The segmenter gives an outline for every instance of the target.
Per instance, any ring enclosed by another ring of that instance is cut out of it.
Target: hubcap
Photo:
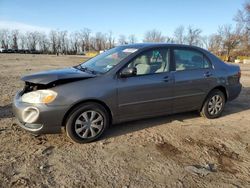
[[[208,111],[210,114],[211,115],[216,115],[222,110],[223,102],[222,97],[218,95],[214,95],[210,100],[208,104]]]
[[[75,131],[78,136],[85,139],[88,138],[92,138],[94,137],[102,130],[104,121],[103,116],[99,113],[95,111],[91,110],[90,111],[86,111],[79,115],[75,122]]]

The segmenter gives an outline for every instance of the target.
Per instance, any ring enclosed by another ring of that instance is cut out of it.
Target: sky
[[[171,36],[176,28],[181,25],[186,27],[189,25],[200,28],[205,36],[216,32],[219,25],[230,24],[235,24],[233,18],[239,9],[242,9],[245,0],[157,0],[71,0],[0,0],[0,28],[18,29],[22,31],[38,30],[48,32],[52,29],[75,31],[85,28],[89,28],[93,32],[105,32],[112,31],[117,38],[121,34],[127,35],[134,34],[141,41],[146,31],[153,29],[157,29],[167,36]]]

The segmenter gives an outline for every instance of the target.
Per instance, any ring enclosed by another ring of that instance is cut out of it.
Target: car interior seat
[[[165,70],[168,69],[168,57],[166,53],[166,55],[162,54],[162,58],[160,62],[157,64],[161,65],[159,67],[156,71],[156,73],[159,73],[167,71]]]
[[[142,57],[136,59],[135,66],[137,69],[137,75],[149,74],[150,72],[150,68],[149,61],[146,55],[145,55],[141,56]]]

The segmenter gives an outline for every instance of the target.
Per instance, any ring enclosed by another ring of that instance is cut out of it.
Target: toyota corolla
[[[13,106],[13,110],[19,122],[21,127],[35,134],[56,133],[60,132],[62,128],[66,130],[67,135],[74,141],[80,143],[90,142],[100,137],[109,125],[132,120],[152,117],[188,111],[199,111],[201,115],[207,118],[218,118],[222,113],[226,102],[235,99],[239,94],[241,90],[240,78],[241,74],[239,66],[225,63],[215,56],[206,50],[196,47],[183,45],[165,44],[134,44],[116,47],[105,52],[85,62],[73,67],[63,69],[47,71],[25,76],[21,78],[25,83],[23,90],[17,93],[14,99]]]

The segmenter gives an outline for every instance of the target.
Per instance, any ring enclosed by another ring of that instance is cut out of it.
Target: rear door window
[[[202,69],[209,68],[210,66],[210,64],[207,58],[201,53],[195,50],[183,49],[174,49],[174,58],[176,67],[176,71],[190,70],[197,69]]]

